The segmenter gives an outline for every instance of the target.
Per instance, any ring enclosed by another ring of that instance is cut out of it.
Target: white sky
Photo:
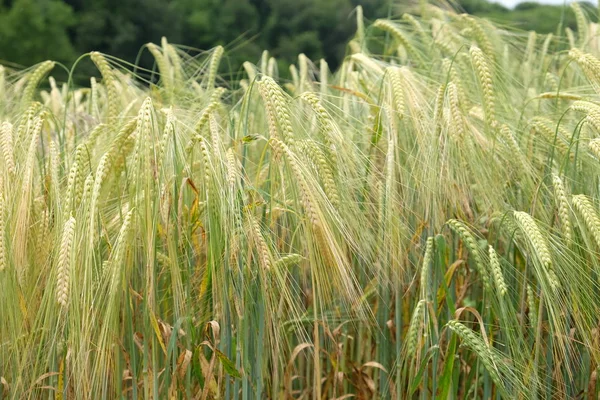
[[[531,1],[529,0],[493,0],[491,1],[496,2],[502,4],[507,7],[511,8],[520,3],[526,1]],[[546,4],[562,5],[564,2],[564,0],[533,0],[539,3]],[[567,3],[569,3],[569,0],[567,0]]]

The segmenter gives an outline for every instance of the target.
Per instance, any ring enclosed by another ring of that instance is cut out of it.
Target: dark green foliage
[[[489,12],[510,12],[507,8],[497,3],[489,2],[485,0],[462,0],[458,2],[464,11],[470,14],[479,14]]]
[[[567,6],[542,5],[536,2],[527,1],[518,4],[512,11],[500,6],[496,7],[481,7],[474,10],[473,13],[481,17],[488,18],[496,22],[503,24],[507,24],[517,28],[529,31],[534,30],[538,33],[556,33],[557,25],[562,22],[562,28],[568,27],[573,30],[576,30],[576,25],[575,16],[571,8]],[[586,2],[581,2],[582,8],[592,22],[597,21],[597,8],[590,3]],[[464,3],[481,3],[481,1],[473,0],[468,0]]]
[[[287,65],[294,62],[299,53],[304,53],[312,60],[325,58],[333,70],[337,67],[346,53],[346,44],[355,30],[354,8],[359,5],[363,6],[365,18],[371,20],[392,15],[400,15],[417,3],[393,0],[115,0],[4,0],[0,5],[0,60],[27,66],[48,59],[56,60],[69,65],[74,61],[75,55],[96,50],[133,63],[142,45],[150,42],[159,43],[162,36],[166,36],[170,42],[185,45],[200,50],[209,49],[221,44],[228,50],[235,48],[235,52],[226,52],[223,74],[238,72],[242,62],[248,60],[258,62],[262,50],[266,49],[279,60],[282,74],[287,76]],[[468,13],[484,17],[525,30],[535,30],[540,33],[554,32],[558,23],[575,30],[576,26],[573,11],[569,7],[543,5],[533,2],[523,2],[511,10],[497,3],[480,0],[456,0],[451,3]],[[154,59],[145,50],[138,64],[147,68],[153,68]],[[596,20],[596,9],[591,3],[583,3],[583,8],[592,21]],[[91,65],[83,64],[79,73],[85,76],[94,71]]]
[[[76,21],[72,8],[61,0],[14,0],[9,7],[0,5],[0,60],[17,63],[28,66],[41,61],[49,59],[65,62],[71,62],[75,55],[71,39],[68,34],[68,29],[74,26]]]
[[[389,0],[179,0],[9,0],[0,5],[0,60],[21,64],[26,66],[48,59],[52,59],[70,64],[74,61],[75,55],[91,51],[99,51],[133,63],[142,45],[150,42],[159,43],[162,36],[168,37],[169,42],[185,45],[198,50],[206,50],[220,44],[228,50],[235,48],[235,52],[226,52],[225,64],[232,73],[236,73],[244,60],[258,60],[262,50],[267,49],[280,61],[285,75],[289,63],[294,62],[299,53],[305,53],[312,59],[326,58],[331,68],[335,68],[344,57],[346,43],[355,31],[353,11],[358,4],[364,5],[366,15],[371,18],[386,16],[389,8]],[[139,66],[153,68],[153,59],[147,51],[142,53]],[[82,74],[92,73],[92,67],[84,64]]]

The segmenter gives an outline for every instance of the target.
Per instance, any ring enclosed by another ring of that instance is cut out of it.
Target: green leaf
[[[425,370],[430,360],[435,352],[439,351],[439,346],[435,345],[435,346],[430,347],[422,361],[419,369],[416,375],[412,380],[410,385],[409,392],[411,397],[416,391],[421,383],[421,380]]]
[[[217,349],[215,349],[216,353],[217,356],[224,368],[227,374],[234,378],[241,378],[241,374],[236,368],[234,363],[223,353]]]
[[[448,348],[443,373],[440,379],[439,384],[440,394],[438,398],[441,399],[447,399],[449,392],[452,387],[452,381],[454,362],[456,351],[456,345],[457,341],[456,336],[453,332]]]
[[[194,350],[194,353],[192,359],[192,375],[195,376],[201,386],[204,386],[204,378],[200,361],[200,356],[201,346],[197,346]]]

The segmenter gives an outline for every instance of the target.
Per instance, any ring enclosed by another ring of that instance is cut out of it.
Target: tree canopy
[[[153,59],[147,52],[142,52],[140,60],[132,59],[146,42],[158,43],[163,35],[171,42],[205,51],[219,44],[237,51],[229,53],[226,59],[232,73],[236,72],[244,60],[258,60],[262,50],[267,49],[283,64],[293,62],[299,53],[304,53],[311,59],[325,58],[334,69],[344,56],[346,43],[355,32],[354,11],[359,4],[363,7],[365,17],[371,20],[401,14],[406,3],[392,0],[123,0],[0,0],[0,61],[26,66],[48,59],[56,60],[70,66],[78,55],[94,50],[106,53],[129,62],[138,61],[141,66],[152,67]],[[535,30],[541,33],[554,31],[558,21],[563,21],[563,27],[576,28],[575,18],[569,7],[540,5],[533,2],[525,2],[510,10],[499,4],[482,0],[460,0],[454,3],[466,12],[482,16],[526,30]],[[590,5],[585,8],[591,18],[595,13],[595,8]]]

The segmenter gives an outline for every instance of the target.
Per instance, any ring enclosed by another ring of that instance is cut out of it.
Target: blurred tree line
[[[149,42],[160,43],[161,37],[166,36],[169,42],[206,50],[220,44],[236,51],[227,53],[227,60],[235,73],[243,61],[258,61],[264,48],[283,61],[292,62],[302,51],[315,61],[324,56],[334,68],[344,56],[346,42],[356,32],[354,10],[359,3],[363,6],[366,16],[374,18],[387,15],[390,0],[0,0],[0,60],[26,66],[48,59],[59,61],[69,66],[81,53],[96,50],[133,63],[142,45]],[[152,66],[152,57],[146,52],[142,52],[140,62],[144,66]]]
[[[344,56],[346,43],[355,31],[354,9],[359,4],[363,6],[365,16],[371,20],[398,13],[407,0],[0,0],[0,61],[26,66],[48,59],[64,62],[69,67],[81,53],[97,50],[133,63],[142,45],[149,42],[160,43],[161,36],[166,36],[170,42],[207,50],[219,44],[236,51],[227,53],[230,70],[235,73],[243,61],[248,60],[257,62],[263,49],[267,49],[283,63],[294,62],[299,53],[303,52],[312,59],[326,58],[331,67],[335,68]],[[564,17],[565,25],[575,29],[575,19],[570,9],[559,6],[542,6],[535,3],[522,3],[513,10],[485,0],[456,0],[466,12],[487,17],[499,22],[512,24],[522,29],[550,32],[555,30],[558,22]],[[139,61],[142,66],[151,67],[154,59],[147,52],[143,52]]]
[[[500,4],[483,0],[460,0],[458,1],[466,12],[490,19],[495,22],[512,26],[527,31],[534,30],[539,33],[555,33],[559,23],[562,22],[562,28],[568,27],[575,31],[576,29],[576,21],[574,13],[570,7],[548,5],[544,5],[531,1],[524,1],[515,6],[514,9],[508,9]],[[598,10],[595,4],[585,1],[581,1],[582,8],[590,20],[597,22],[598,20],[597,16]]]

